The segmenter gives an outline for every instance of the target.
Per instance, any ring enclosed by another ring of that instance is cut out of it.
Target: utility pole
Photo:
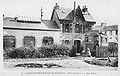
[[[75,12],[76,14],[75,8],[76,2],[74,0],[74,5],[73,16],[72,29],[72,47],[74,44],[74,34],[75,30],[74,32],[75,26]]]
[[[43,10],[41,6],[41,21],[43,16]]]

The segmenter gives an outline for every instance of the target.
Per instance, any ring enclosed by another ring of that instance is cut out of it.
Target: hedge
[[[45,46],[37,47],[37,48],[32,46],[28,47],[13,48],[4,48],[4,54],[3,55],[5,59],[14,58],[26,58],[24,59],[31,58],[43,58],[48,57],[63,56],[69,56],[69,55],[71,48],[70,46],[64,45],[48,45],[50,46]]]

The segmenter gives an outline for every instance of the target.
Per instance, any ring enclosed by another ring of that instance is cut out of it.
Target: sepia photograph
[[[120,19],[119,15],[120,9],[120,0],[3,0],[3,7],[2,20],[3,24],[2,29],[3,33],[2,40],[3,45],[2,46],[2,54],[3,58],[2,65],[4,69],[1,76],[56,76],[60,75],[65,76],[72,76],[76,75],[77,76],[81,75],[86,76],[86,75],[91,76],[98,76],[96,75],[103,76],[118,76],[119,66],[118,68],[119,53],[118,49],[119,41],[118,28],[119,30]]]

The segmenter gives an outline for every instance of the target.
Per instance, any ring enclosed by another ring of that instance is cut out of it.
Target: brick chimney
[[[89,11],[87,10],[89,9],[85,6],[87,5],[83,6],[83,7],[82,11],[85,12]]]

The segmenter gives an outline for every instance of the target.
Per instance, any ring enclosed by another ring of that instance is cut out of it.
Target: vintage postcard
[[[73,76],[77,76],[81,75],[86,76],[86,75],[91,76],[118,76],[119,70],[118,66],[119,54],[118,48],[119,44],[119,38],[118,32],[120,21],[119,13],[120,11],[120,0],[3,0],[2,4],[3,6],[3,11],[1,19],[2,25],[1,29],[2,29],[1,41],[2,67],[1,76],[57,76]]]

